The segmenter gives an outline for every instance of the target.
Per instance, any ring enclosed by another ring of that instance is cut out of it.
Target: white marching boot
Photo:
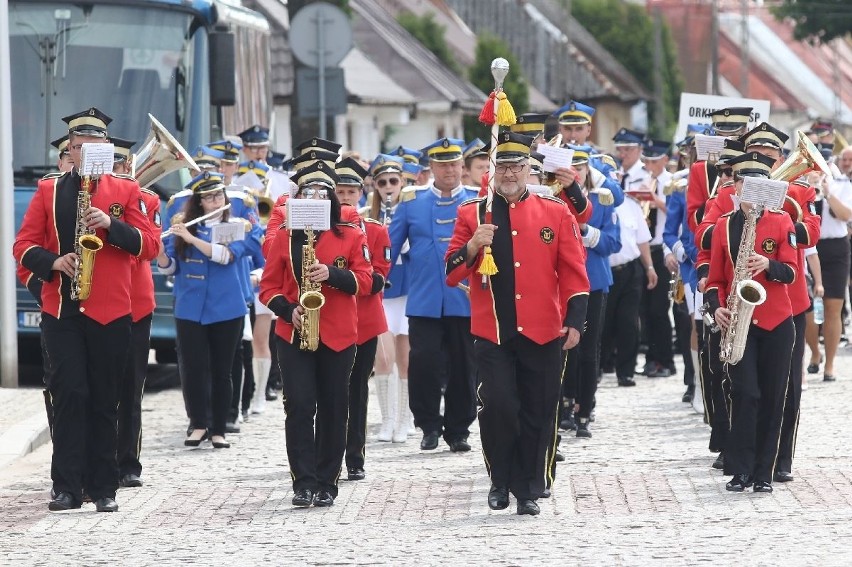
[[[271,366],[271,358],[259,358],[255,357],[252,361],[253,370],[255,381],[255,389],[250,408],[251,414],[260,414],[265,411],[266,401],[266,388]]]
[[[392,374],[375,374],[372,380],[375,380],[377,396],[382,417],[382,423],[376,438],[377,441],[388,442],[392,440],[395,417],[394,408],[395,404],[396,392],[390,392],[391,380]]]
[[[397,412],[392,441],[395,443],[402,443],[407,440],[409,428],[409,416],[410,412],[408,390],[408,379],[402,380],[398,380],[398,388],[399,394],[397,398]]]
[[[705,415],[703,384],[701,377],[701,370],[698,350],[691,350],[691,355],[694,367],[696,369],[695,374],[696,385],[692,400],[692,407],[696,414]]]

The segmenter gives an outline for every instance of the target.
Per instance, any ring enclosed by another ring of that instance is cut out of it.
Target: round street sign
[[[352,48],[352,30],[348,17],[340,8],[325,2],[315,2],[305,6],[299,10],[291,21],[289,38],[292,51],[294,55],[302,64],[316,68],[320,66],[320,50],[322,50],[324,67],[333,67],[338,65]],[[321,37],[323,41],[323,45],[319,45]],[[320,27],[324,28],[320,34]]]

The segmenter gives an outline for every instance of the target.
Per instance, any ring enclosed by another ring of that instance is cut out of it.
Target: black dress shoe
[[[809,364],[807,367],[807,373],[810,374],[817,374],[819,371],[819,364]]]
[[[540,498],[550,498],[552,494],[551,488],[550,487],[546,487],[542,493],[541,492]]]
[[[576,437],[581,438],[590,438],[593,436],[589,430],[589,422],[581,417],[577,422]]]
[[[439,441],[440,437],[440,433],[436,431],[424,433],[420,446],[421,450],[433,450],[437,448]]]
[[[122,476],[119,483],[121,487],[129,488],[133,488],[142,487],[143,483],[141,479],[138,475],[132,474],[127,474]]]
[[[689,385],[686,390],[682,397],[682,402],[687,403],[691,403],[693,399],[695,392],[695,385]]]
[[[241,414],[243,422],[248,422],[250,417],[250,411],[247,409],[241,410]]]
[[[347,469],[348,477],[347,475],[348,480],[353,481],[361,480],[365,479],[365,472],[363,468],[348,467]]]
[[[276,390],[272,388],[267,387],[265,394],[266,400],[269,401],[275,401],[278,399],[278,395]]]
[[[564,431],[572,431],[576,429],[576,421],[573,412],[566,414],[565,418],[560,421],[559,428]]]
[[[76,500],[70,492],[60,492],[55,498],[51,500],[48,507],[50,511],[62,511],[81,508],[81,503]]]
[[[623,377],[625,378],[618,378],[617,380],[618,386],[627,387],[631,387],[636,385],[636,383],[633,379],[628,377]]]
[[[215,449],[219,449],[230,448],[231,444],[223,437],[219,440],[213,440],[211,435],[211,442],[214,448]],[[220,437],[219,435],[214,437]]]
[[[767,481],[755,481],[754,484],[753,492],[768,493],[773,493],[773,488],[771,483]]]
[[[555,453],[555,462],[564,462],[565,460],[565,456],[557,449]]]
[[[711,466],[715,469],[720,470],[724,469],[724,458],[723,453],[720,452],[719,454]]]
[[[194,447],[198,447],[203,441],[207,439],[209,435],[208,431],[204,430],[202,435],[199,437],[193,437],[193,434],[197,431],[202,431],[199,429],[193,429],[190,433],[184,443],[185,446]]]
[[[118,510],[118,506],[115,499],[108,497],[98,499],[95,503],[97,513],[98,512],[114,512]]]
[[[791,472],[783,471],[776,471],[774,475],[774,481],[779,482],[789,482],[795,480]]]
[[[296,490],[292,499],[292,504],[297,507],[309,507],[314,501],[314,493],[312,490],[305,488]]]
[[[492,485],[489,491],[488,498],[488,504],[490,509],[495,510],[502,510],[508,507],[509,503],[509,492],[507,487],[500,487]]]
[[[532,515],[534,516],[540,514],[540,509],[535,500],[525,499],[519,499],[517,503],[517,515]]]
[[[334,503],[334,497],[329,491],[325,490],[320,490],[316,495],[314,502],[315,507],[331,507]]]
[[[746,488],[751,487],[753,483],[750,475],[746,474],[736,474],[726,485],[726,490],[731,491],[739,492],[743,492]]]
[[[832,382],[836,381],[836,376],[834,375],[828,374],[824,374],[823,382]]]
[[[229,422],[231,421],[227,422],[226,423],[225,428],[225,432],[228,433],[240,433],[240,427],[234,422]]]
[[[470,445],[466,439],[458,439],[452,441],[448,443],[450,448],[451,452],[468,452],[472,449]]]

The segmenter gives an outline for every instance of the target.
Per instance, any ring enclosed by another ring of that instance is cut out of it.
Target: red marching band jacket
[[[151,261],[159,252],[159,235],[143,212],[146,207],[138,184],[132,178],[107,174],[92,182],[93,190],[91,205],[109,214],[113,222],[109,230],[97,229],[96,234],[105,244],[97,253],[92,276],[91,294],[87,300],[78,303],[70,300],[69,294],[71,279],[52,270],[53,262],[60,256],[74,251],[74,234],[80,178],[75,172],[47,176],[41,180],[25,215],[13,248],[15,260],[43,281],[41,296],[42,311],[56,318],[82,314],[102,324],[106,324],[131,313],[131,272],[136,261]]]
[[[131,282],[131,317],[133,322],[137,322],[143,318],[153,313],[156,305],[152,270],[150,261],[137,258],[136,263],[132,269]],[[160,199],[157,194],[147,189],[141,189],[142,198],[146,208],[143,212],[147,217],[155,233],[159,236],[161,232]]]
[[[577,223],[584,224],[591,218],[593,211],[593,205],[590,199],[586,198],[582,210],[578,210],[578,206],[571,197],[566,189],[562,188],[554,197],[558,198],[568,206],[569,210],[575,218]],[[478,197],[485,197],[487,194],[487,185],[483,184],[479,189]],[[578,194],[576,198],[581,198]]]
[[[589,293],[589,283],[585,269],[585,255],[577,223],[567,206],[555,198],[532,195],[510,206],[509,212],[512,234],[515,286],[515,305],[518,333],[539,344],[544,344],[559,337],[566,315],[567,303],[573,296]],[[472,263],[457,254],[470,240],[479,224],[479,204],[482,198],[476,198],[460,205],[454,233],[445,257],[447,264],[447,284],[453,287],[469,277],[472,283],[470,290],[472,334],[500,345],[499,326],[494,294],[490,284],[483,290],[476,272],[483,257],[481,250]]]
[[[713,167],[714,166],[705,161],[698,161],[691,165],[688,179],[687,196],[687,222],[690,230],[695,234],[704,214],[703,208],[711,196],[712,185],[715,181],[715,171],[711,174]]]
[[[322,282],[321,291],[326,300],[320,311],[319,337],[321,342],[332,350],[339,352],[356,343],[358,338],[358,314],[355,295],[369,294],[373,281],[366,236],[359,226],[343,222],[337,225],[341,232],[339,237],[329,230],[319,234],[315,244],[316,261],[330,266],[330,270],[335,272],[334,280],[346,291],[333,287],[331,273],[328,281]],[[291,231],[285,229],[279,231],[270,244],[260,288],[260,301],[276,312],[273,302],[282,300],[293,306],[297,305],[300,292],[301,254],[301,244],[293,242]],[[280,315],[276,322],[275,333],[287,342],[294,343],[300,339],[291,321]]]
[[[820,237],[821,229],[821,217],[816,214],[815,203],[816,194],[814,188],[806,182],[797,180],[789,183],[783,210],[788,213],[793,222],[796,235],[798,262],[798,274],[804,274],[805,266],[805,249],[815,246]],[[811,301],[808,292],[806,279],[802,277],[797,277],[796,281],[788,287],[793,315],[798,315],[806,311],[810,307]]]
[[[382,302],[383,292],[386,280],[391,268],[390,260],[391,256],[390,242],[387,228],[381,223],[372,219],[364,218],[360,220],[361,229],[365,232],[373,273],[372,286],[368,295],[357,295],[358,327],[358,335],[357,344],[361,345],[367,341],[382,334],[388,330],[384,308]],[[344,210],[349,209],[358,212],[352,207],[344,206]]]
[[[784,264],[793,272],[793,284],[798,278],[796,272],[798,259],[795,230],[792,222],[787,214],[781,211],[766,211],[756,224],[754,248],[755,253]],[[731,222],[733,213],[724,214],[717,222],[712,237],[712,248],[709,277],[705,294],[717,293],[720,305],[724,307],[731,289],[735,267],[733,257],[737,250],[731,250]],[[768,279],[768,272],[764,270],[752,278],[766,288],[767,299],[760,305],[756,307],[752,315],[752,323],[761,329],[770,330],[792,315],[792,308],[787,289],[789,285]]]

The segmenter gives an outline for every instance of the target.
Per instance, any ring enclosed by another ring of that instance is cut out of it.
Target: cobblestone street
[[[418,436],[403,444],[369,443],[366,479],[358,482],[341,481],[340,495],[332,508],[293,509],[284,444],[284,412],[279,402],[244,425],[242,433],[229,436],[230,450],[213,450],[208,442],[196,450],[182,446],[186,423],[179,390],[148,394],[144,400],[143,489],[120,489],[116,514],[97,514],[89,503],[79,512],[48,513],[50,443],[0,469],[0,561],[3,565],[98,564],[158,565],[187,564],[461,564],[523,565],[567,562],[594,565],[685,564],[744,565],[852,565],[852,446],[847,426],[852,393],[852,366],[845,350],[837,368],[843,378],[829,385],[815,379],[804,394],[793,483],[776,484],[774,494],[730,493],[725,490],[726,477],[709,467],[715,456],[706,451],[708,429],[680,398],[683,390],[681,378],[649,379],[637,376],[637,388],[616,388],[614,376],[606,376],[600,387],[592,440],[564,437],[561,447],[568,460],[559,465],[552,499],[539,501],[543,513],[537,517],[517,517],[512,503],[507,511],[490,512],[486,500],[489,483],[479,450],[478,434],[472,436],[473,453],[453,455],[443,443],[436,452],[420,452]],[[19,396],[27,397],[32,411],[41,411],[39,390],[21,390]],[[371,434],[378,427],[378,408],[371,404]]]

